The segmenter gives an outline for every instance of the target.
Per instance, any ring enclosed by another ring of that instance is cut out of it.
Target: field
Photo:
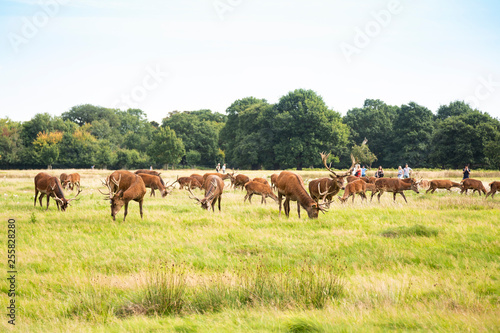
[[[260,205],[260,197],[254,196],[252,203],[243,203],[244,192],[227,189],[222,198],[222,212],[205,212],[183,191],[176,190],[165,198],[145,196],[144,219],[140,218],[138,204],[131,201],[127,218],[123,223],[123,208],[114,223],[111,218],[109,204],[96,189],[104,189],[100,182],[111,171],[81,170],[83,193],[65,212],[58,212],[53,199],[48,210],[33,206],[34,188],[33,179],[39,170],[0,171],[0,201],[2,265],[1,282],[2,330],[12,328],[5,314],[9,303],[7,273],[7,220],[16,219],[16,330],[20,332],[133,332],[156,331],[179,332],[363,332],[410,331],[477,332],[500,331],[500,193],[494,199],[439,190],[434,194],[407,192],[408,205],[399,195],[394,204],[391,194],[384,194],[380,202],[361,202],[360,197],[343,205],[336,200],[327,213],[314,220],[307,219],[304,209],[300,220],[297,216],[296,204],[292,202],[290,218],[278,215],[278,206],[269,198],[267,205]],[[459,181],[460,171],[427,171],[419,174],[426,179],[443,178]],[[472,173],[485,183],[500,179],[499,172]],[[161,172],[165,181],[191,174],[192,170]],[[301,171],[304,179],[328,175],[323,171]],[[270,176],[272,172],[243,172],[251,177]],[[53,175],[75,170],[53,170]]]

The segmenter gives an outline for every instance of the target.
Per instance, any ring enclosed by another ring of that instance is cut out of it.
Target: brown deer
[[[300,208],[301,206],[307,211],[309,218],[317,218],[319,211],[325,212],[324,204],[319,204],[312,199],[307,192],[304,186],[302,178],[297,174],[287,171],[282,171],[278,177],[277,183],[279,210],[279,215],[281,215],[282,199],[285,195],[285,200],[283,206],[287,217],[289,217],[290,209],[290,201],[297,201],[297,211],[300,219]],[[325,196],[327,192],[321,194]]]
[[[76,198],[82,191],[78,188],[78,192],[75,197],[68,200],[65,197],[62,188],[60,180],[56,177],[50,176],[48,173],[41,172],[36,175],[34,179],[35,187],[35,192],[34,205],[36,208],[36,203],[39,192],[40,192],[39,203],[42,208],[42,198],[47,195],[47,205],[46,210],[48,210],[50,197],[53,197],[56,203],[58,210],[65,211],[71,201],[75,200]]]
[[[243,190],[245,184],[250,181],[250,178],[248,176],[241,174],[239,174],[234,177],[234,181],[232,181],[232,185],[234,188],[235,189],[239,187]]]
[[[489,184],[490,187],[490,191],[486,194],[486,199],[490,194],[492,198],[493,199],[496,192],[500,190],[500,181],[494,181]]]
[[[316,201],[318,204],[320,199],[326,200],[326,208],[329,208],[332,201],[333,196],[337,194],[343,186],[343,178],[340,177],[335,180],[331,178],[326,177],[322,178],[315,179],[310,181],[308,186],[310,195],[314,201]],[[323,194],[326,192],[326,195]]]
[[[367,199],[365,194],[366,190],[366,187],[367,183],[363,180],[359,179],[348,183],[345,187],[345,189],[343,197],[338,197],[341,202],[345,203],[347,199],[351,196],[352,196],[352,202],[354,202],[355,195],[358,194],[363,198],[361,199]]]
[[[67,185],[70,190],[73,190],[75,185],[76,185],[78,190],[80,189],[80,175],[77,173],[73,173],[68,175],[67,176],[63,184],[63,188],[66,188]]]
[[[61,173],[60,178],[60,182],[64,190],[66,185],[65,182],[68,177],[68,174],[66,173]]]
[[[195,196],[189,187],[187,188],[190,194],[190,199],[196,200],[200,203],[202,208],[208,210],[210,205],[213,212],[216,201],[218,201],[218,208],[221,212],[221,198],[223,191],[224,186],[224,182],[219,176],[215,175],[210,175],[206,177],[204,186],[205,190],[205,195],[203,199],[200,199]]]
[[[151,189],[150,197],[155,195],[155,190],[158,189],[163,197],[167,196],[171,191],[167,191],[169,190],[162,184],[161,177],[155,175],[142,173],[138,173],[137,175],[141,177],[146,187]]]
[[[144,174],[155,175],[159,177],[162,185],[166,187],[166,185],[161,177],[161,173],[153,170],[144,169],[140,169],[134,172],[136,174],[142,173]]]
[[[254,178],[251,180],[257,182],[270,186],[269,182],[264,178],[257,177],[255,178]]]
[[[185,187],[189,187],[192,189],[197,188],[201,189],[202,187],[202,185],[197,179],[190,176],[191,177],[178,177],[177,175],[177,179],[172,184],[172,185],[176,183],[177,182],[179,185],[179,189],[181,190],[185,188]]]
[[[366,186],[365,195],[367,190],[368,191],[372,192],[372,196],[370,198],[370,203],[372,199],[372,198],[375,192],[376,194],[378,191],[375,184],[371,183],[366,183]]]
[[[271,186],[273,190],[277,188],[277,180],[279,175],[277,174],[272,174],[270,177],[271,182]]]
[[[261,205],[262,203],[266,204],[266,197],[270,197],[271,198],[277,203],[279,203],[277,197],[273,192],[270,186],[267,182],[266,180],[266,183],[259,182],[255,180],[252,180],[244,185],[244,186],[247,191],[247,193],[244,198],[244,203],[248,199],[251,204],[251,198],[254,194],[262,196]]]
[[[393,178],[379,178],[375,183],[376,189],[378,192],[377,198],[380,203],[380,196],[385,192],[393,192],[393,200],[395,201],[397,192],[404,198],[404,199],[407,204],[407,201],[403,191],[408,190],[412,190],[419,194],[418,187],[418,183],[413,178],[408,181],[402,181],[401,179]],[[371,199],[372,199],[376,192],[372,192]]]
[[[228,173],[227,174],[215,173],[205,173],[203,176],[203,182],[201,182],[201,184],[204,189],[207,177],[214,175],[217,176],[223,180],[228,179],[230,179],[232,183],[232,175]]]
[[[479,180],[468,178],[460,182],[462,183],[462,187],[461,194],[465,191],[466,195],[469,189],[473,190],[472,194],[477,191],[481,197],[481,193],[482,191],[485,195],[487,192],[482,182]]]
[[[368,179],[367,183],[375,184],[375,183],[378,178],[373,176],[369,177],[367,177]]]
[[[447,192],[451,192],[451,188],[455,187],[460,188],[462,187],[462,184],[448,180],[431,180],[429,183],[429,188],[425,191],[426,195],[430,190],[432,195],[436,190],[437,189],[445,189],[449,191]]]
[[[202,175],[196,174],[191,174],[193,175],[188,176],[197,180],[202,187],[204,180]]]
[[[102,194],[107,196],[106,200],[110,200],[111,208],[111,215],[114,222],[117,214],[122,207],[125,206],[124,217],[123,221],[125,221],[128,211],[128,203],[133,200],[138,202],[139,204],[141,219],[143,218],[143,202],[146,189],[144,182],[139,175],[123,170],[119,170],[114,172],[104,180],[100,180],[107,188],[109,193],[104,193],[99,190]]]

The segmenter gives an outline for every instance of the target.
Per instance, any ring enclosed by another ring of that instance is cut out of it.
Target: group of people
[[[226,166],[225,162],[221,168],[221,166],[219,162],[216,167],[216,172],[219,173],[220,173],[221,170],[224,175],[226,170]]]
[[[410,177],[412,170],[406,163],[404,169],[400,166],[398,167],[398,171],[397,175],[398,179],[403,179],[410,178]],[[365,177],[366,175],[366,169],[364,165],[361,168],[359,164],[356,164],[353,173],[354,176],[359,177]],[[380,178],[384,177],[384,171],[382,167],[380,165],[375,173],[375,178]],[[469,178],[470,174],[470,169],[468,165],[466,165],[463,170],[463,180]]]

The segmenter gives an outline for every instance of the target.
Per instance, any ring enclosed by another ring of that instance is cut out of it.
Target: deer
[[[385,192],[392,192],[394,202],[396,199],[396,194],[399,193],[404,199],[407,204],[407,201],[403,191],[408,190],[412,190],[418,194],[419,193],[418,188],[418,183],[411,177],[408,181],[404,181],[400,179],[394,178],[379,178],[375,183],[376,189],[378,192],[377,198],[380,203],[380,196]],[[372,192],[371,201],[373,197],[376,192]]]
[[[490,190],[486,195],[486,200],[490,194],[492,199],[493,199],[495,194],[499,189],[500,191],[500,181],[494,181],[489,184],[490,188]]]
[[[125,170],[119,170],[114,172],[104,180],[101,180],[102,184],[107,187],[109,193],[104,193],[99,190],[103,195],[107,196],[104,200],[110,200],[111,208],[111,215],[114,222],[117,214],[124,205],[125,207],[123,222],[124,222],[128,213],[128,205],[130,201],[137,201],[139,204],[141,219],[143,219],[143,204],[144,196],[146,193],[146,187],[142,178],[138,175]]]
[[[290,207],[290,201],[297,201],[297,211],[300,219],[300,209],[301,205],[307,212],[310,219],[317,218],[319,211],[326,212],[324,204],[319,204],[311,198],[311,197],[307,192],[304,186],[302,178],[297,174],[287,171],[283,171],[278,175],[277,185],[278,193],[279,215],[281,217],[282,199],[285,195],[285,200],[283,206],[287,217],[289,217]],[[326,196],[327,190],[321,195]]]
[[[66,173],[61,173],[60,178],[60,182],[64,190],[66,185],[65,182],[68,177],[68,174]]]
[[[202,187],[204,180],[202,175],[196,174],[191,174],[189,177],[193,178],[197,180]]]
[[[437,189],[445,189],[449,191],[447,192],[451,192],[451,188],[455,187],[460,188],[462,187],[462,184],[448,180],[431,180],[429,183],[429,188],[425,191],[426,195],[430,190],[432,195],[436,190]]]
[[[352,201],[354,204],[354,199],[356,194],[358,194],[365,200],[367,199],[365,194],[366,190],[366,187],[367,183],[363,180],[359,179],[348,183],[345,187],[345,189],[343,197],[338,196],[338,197],[341,202],[341,203],[345,203],[347,199],[351,196],[352,196]]]
[[[155,196],[155,192],[153,192],[157,189],[159,190],[162,196],[162,198],[166,197],[171,191],[167,191],[169,190],[162,184],[161,177],[155,175],[142,173],[137,173],[137,175],[141,177],[146,187],[151,189],[150,197]]]
[[[144,169],[140,169],[133,172],[136,174],[142,173],[145,174],[154,175],[159,177],[162,185],[165,186],[167,186],[166,185],[161,177],[161,173],[153,170]]]
[[[250,178],[248,176],[241,174],[239,174],[232,178],[234,181],[232,179],[232,185],[234,188],[235,189],[239,187],[243,190],[245,184],[250,181]]]
[[[370,198],[370,203],[372,199],[372,198],[375,193],[379,192],[378,189],[377,189],[375,184],[371,183],[366,183],[366,188],[365,193],[366,195],[366,191],[370,191],[372,192],[372,196]]]
[[[257,182],[270,186],[269,182],[264,178],[257,177],[255,178],[254,178],[251,180]]]
[[[224,181],[226,179],[230,179],[232,183],[232,175],[228,173],[224,174],[218,173],[205,173],[203,176],[203,182],[201,182],[201,184],[204,189],[207,177],[214,175],[219,177],[220,178]]]
[[[465,191],[466,195],[469,189],[473,190],[472,194],[477,191],[481,197],[481,193],[482,191],[485,195],[487,192],[482,182],[479,180],[468,178],[467,179],[461,181],[462,185],[461,194]]]
[[[270,177],[271,183],[271,187],[274,191],[277,187],[277,184],[278,174],[273,174]]]
[[[38,195],[40,192],[39,203],[42,208],[42,198],[47,195],[47,205],[46,210],[48,210],[50,197],[53,197],[56,203],[58,210],[65,211],[71,201],[75,200],[76,198],[82,191],[79,188],[76,196],[68,200],[66,199],[62,190],[61,182],[58,178],[43,172],[41,172],[36,175],[34,179],[35,187],[35,193],[34,204],[35,208]]]
[[[63,188],[66,188],[67,185],[69,189],[72,190],[74,189],[74,185],[76,185],[78,190],[80,189],[80,175],[77,173],[68,174],[63,184]]]
[[[210,175],[206,177],[204,187],[205,191],[205,195],[203,199],[199,199],[194,195],[189,186],[188,190],[190,194],[189,198],[197,201],[201,204],[201,208],[207,210],[211,207],[214,213],[214,207],[217,200],[218,204],[219,213],[221,210],[221,198],[223,191],[224,186],[224,182],[219,176],[215,175]]]
[[[186,187],[188,186],[192,189],[197,188],[202,188],[202,184],[195,178],[191,177],[181,177],[177,176],[177,179],[171,185],[175,184],[176,182],[179,183],[179,189],[181,190]]]
[[[277,197],[273,192],[270,186],[267,182],[265,183],[260,182],[255,180],[252,180],[245,184],[244,186],[247,191],[247,193],[244,198],[244,203],[248,199],[251,204],[251,198],[254,194],[262,196],[261,205],[262,203],[266,204],[266,197],[270,197],[271,198],[277,203],[278,203],[278,199]]]

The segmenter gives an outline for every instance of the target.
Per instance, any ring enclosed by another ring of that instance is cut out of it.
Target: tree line
[[[27,122],[18,122],[5,118],[0,118],[0,168],[88,168],[92,166],[111,169],[134,168],[163,168],[167,165],[213,168],[217,163],[226,163],[230,169],[278,169],[320,167],[319,153],[323,151],[332,152],[331,161],[336,168],[349,167],[351,152],[363,164],[370,166],[396,167],[407,163],[413,167],[442,168],[461,168],[468,163],[472,168],[500,169],[500,121],[458,100],[441,106],[436,113],[414,102],[399,106],[389,105],[380,100],[367,99],[362,107],[350,109],[345,116],[327,107],[322,98],[312,90],[297,89],[280,98],[277,104],[270,104],[264,99],[249,97],[233,102],[223,114],[206,110],[171,112],[159,123],[149,120],[141,109],[118,110],[88,104],[75,106],[60,116],[53,116],[47,113],[39,113]]]

